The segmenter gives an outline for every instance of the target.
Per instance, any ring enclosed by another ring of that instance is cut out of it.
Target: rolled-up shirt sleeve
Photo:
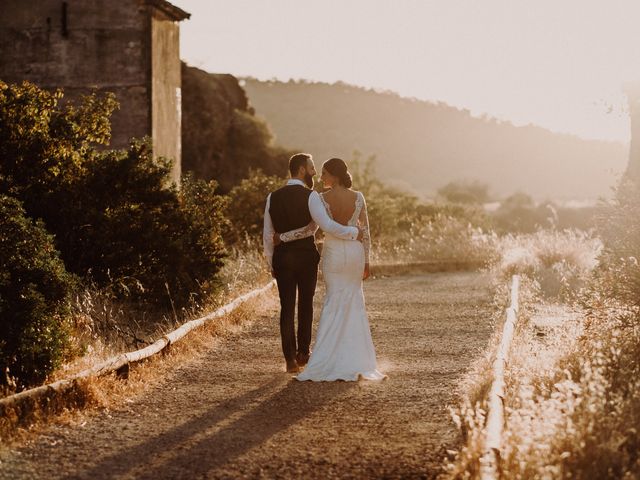
[[[313,220],[323,231],[341,239],[348,240],[357,240],[359,231],[357,227],[343,225],[331,219],[326,210],[318,193],[314,191],[309,196],[308,204],[310,213]]]
[[[269,268],[273,269],[272,264],[272,259],[274,250],[273,235],[275,231],[273,225],[269,210],[270,208],[270,199],[271,193],[267,197],[264,215],[263,232],[263,243],[264,255],[268,264]]]

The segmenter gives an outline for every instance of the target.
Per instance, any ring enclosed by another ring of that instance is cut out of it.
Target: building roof
[[[147,0],[147,3],[159,9],[160,10],[172,19],[176,21],[181,21],[190,18],[191,14],[177,7],[169,2],[165,0]]]

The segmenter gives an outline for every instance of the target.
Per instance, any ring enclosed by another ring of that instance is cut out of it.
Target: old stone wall
[[[9,82],[31,81],[45,88],[63,87],[66,98],[75,99],[93,89],[114,92],[122,107],[112,118],[112,147],[117,148],[127,145],[131,137],[141,137],[151,133],[150,105],[150,31],[148,8],[142,0],[77,0],[65,2],[58,0],[39,0],[35,2],[20,0],[1,0],[0,5],[0,79]]]

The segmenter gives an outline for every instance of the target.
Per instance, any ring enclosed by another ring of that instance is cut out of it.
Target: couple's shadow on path
[[[146,439],[134,446],[125,448],[104,458],[91,468],[79,473],[80,478],[112,478],[131,475],[135,471],[135,478],[153,479],[204,476],[210,471],[225,465],[253,448],[262,444],[277,433],[286,429],[355,387],[356,382],[301,382],[281,377],[270,381],[237,397],[226,400],[207,411],[154,437]]]

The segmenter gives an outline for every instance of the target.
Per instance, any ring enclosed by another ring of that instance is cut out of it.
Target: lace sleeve
[[[365,200],[363,195],[359,192],[361,198],[362,206],[358,219],[358,224],[363,230],[363,243],[365,255],[365,263],[369,263],[370,256],[371,242],[369,225],[367,209]]]
[[[317,224],[313,220],[309,224],[303,227],[280,234],[280,238],[282,242],[288,242],[301,239],[312,236],[314,236],[318,228]]]

